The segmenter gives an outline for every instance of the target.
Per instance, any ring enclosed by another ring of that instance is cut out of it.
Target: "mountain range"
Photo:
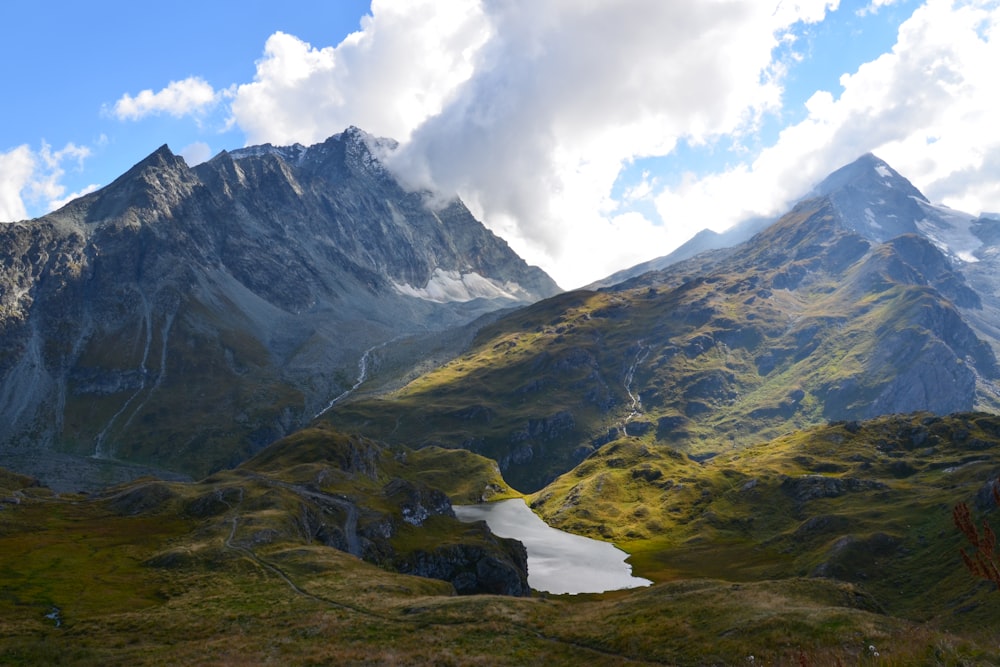
[[[473,345],[463,355],[392,394],[342,405],[327,416],[337,427],[391,442],[426,443],[470,449],[498,461],[506,479],[523,492],[537,491],[608,443],[625,436],[704,458],[826,421],[867,419],[886,414],[927,411],[939,413],[998,408],[996,314],[995,232],[1000,220],[977,218],[932,205],[905,179],[876,157],[868,155],[836,172],[773,224],[737,246],[712,250],[606,288],[566,293],[518,310],[481,329]]]
[[[122,664],[264,662],[371,664],[875,664],[881,655],[902,664],[1000,664],[994,638],[1000,610],[992,585],[977,585],[962,565],[951,509],[962,501],[991,518],[1000,463],[1000,219],[936,206],[883,160],[868,154],[832,173],[779,218],[748,221],[725,234],[703,233],[675,252],[566,294],[481,225],[457,199],[443,207],[401,187],[381,161],[396,144],[352,128],[316,146],[257,146],[221,154],[192,169],[163,146],[109,186],[40,219],[0,226],[0,464],[18,472],[0,472],[0,634],[8,661]],[[528,590],[524,547],[455,518],[451,504],[521,497],[551,525],[621,545],[651,588],[578,596],[547,596]]]

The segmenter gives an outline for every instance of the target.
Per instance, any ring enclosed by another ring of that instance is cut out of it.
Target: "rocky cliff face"
[[[483,524],[474,528],[486,545],[464,544],[443,544],[427,550],[418,550],[393,558],[393,566],[398,572],[447,581],[452,584],[459,595],[486,594],[518,596],[529,596],[531,591],[527,581],[527,551],[520,541],[494,536]]]
[[[236,462],[314,416],[356,383],[363,353],[405,335],[463,324],[483,313],[552,295],[559,289],[541,270],[528,266],[456,201],[438,210],[427,206],[421,193],[405,192],[382,166],[377,156],[394,145],[352,128],[314,147],[256,147],[222,154],[192,169],[163,146],[108,186],[38,220],[0,226],[0,454],[31,470],[32,458],[54,449],[86,457],[142,462],[197,475]]]

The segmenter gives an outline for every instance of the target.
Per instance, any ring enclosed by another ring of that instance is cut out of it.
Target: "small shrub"
[[[981,535],[972,518],[970,509],[966,503],[962,502],[955,506],[953,510],[953,519],[956,526],[964,535],[972,547],[972,553],[966,553],[965,549],[960,549],[960,554],[966,567],[973,576],[993,582],[1000,591],[1000,568],[996,551],[996,535],[988,521],[983,520]],[[996,504],[1000,507],[1000,481],[989,485]]]

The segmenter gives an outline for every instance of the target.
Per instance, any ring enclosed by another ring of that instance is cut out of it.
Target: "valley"
[[[405,522],[405,507],[434,498],[420,484],[436,484],[455,500],[468,503],[490,488],[496,498],[510,496],[489,461],[462,452],[432,449],[392,454],[365,442],[321,430],[307,431],[270,447],[242,467],[192,485],[143,480],[93,496],[57,495],[14,474],[3,477],[4,510],[0,511],[0,567],[6,586],[0,609],[5,664],[159,664],[165,661],[207,665],[238,661],[439,664],[692,664],[744,662],[749,655],[768,664],[872,663],[872,645],[889,664],[942,663],[994,664],[998,658],[992,632],[1000,612],[993,584],[976,585],[956,557],[963,539],[951,523],[950,502],[967,498],[979,517],[984,510],[983,478],[999,469],[1000,419],[992,415],[968,414],[943,418],[926,415],[829,426],[764,444],[712,465],[619,443],[530,501],[543,516],[578,531],[609,535],[630,552],[635,573],[655,580],[649,588],[589,595],[457,596],[452,583],[402,574],[368,561],[371,554],[411,563],[405,553],[448,553],[453,539],[469,555],[485,536],[475,527],[430,514],[419,527]],[[396,534],[383,544],[378,537],[388,524]]]

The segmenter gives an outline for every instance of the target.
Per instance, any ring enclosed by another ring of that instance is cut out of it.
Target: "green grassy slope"
[[[702,463],[634,441],[613,443],[532,497],[532,507],[554,526],[614,541],[629,551],[637,573],[657,579],[704,577],[746,581],[792,577],[824,576],[863,586],[882,611],[915,620],[933,619],[959,627],[972,615],[995,627],[1000,621],[1000,596],[973,582],[958,557],[964,540],[953,525],[951,511],[958,502],[970,502],[978,516],[995,516],[986,485],[1000,474],[1000,417],[973,412],[942,418],[926,414],[833,424],[787,435],[763,444],[721,454]]]
[[[1000,608],[1000,595],[965,574],[957,557],[960,536],[949,524],[951,503],[975,499],[985,480],[1000,469],[1000,420],[977,413],[942,419],[920,416],[831,425],[701,463],[630,441],[610,444],[533,500],[538,510],[553,521],[617,539],[634,551],[635,570],[657,580],[650,588],[596,595],[514,597],[483,595],[457,597],[446,582],[400,574],[323,544],[302,488],[358,501],[360,520],[400,509],[384,483],[396,479],[440,478],[463,501],[503,483],[490,463],[471,454],[438,449],[388,451],[375,443],[321,429],[307,431],[266,450],[244,466],[191,485],[145,480],[92,497],[55,495],[17,475],[0,477],[0,664],[150,665],[155,664],[535,665],[708,664],[753,664],[1000,664],[994,634]],[[398,549],[481,539],[472,527],[433,518],[399,533],[391,541]]]

